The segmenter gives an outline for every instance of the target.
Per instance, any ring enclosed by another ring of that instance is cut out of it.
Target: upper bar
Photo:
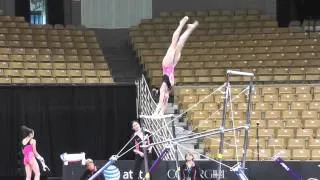
[[[174,114],[168,114],[166,115],[139,115],[140,118],[157,119],[160,119],[174,117]]]
[[[227,70],[227,74],[237,75],[248,76],[254,76],[254,74],[253,73],[243,72],[231,70]]]

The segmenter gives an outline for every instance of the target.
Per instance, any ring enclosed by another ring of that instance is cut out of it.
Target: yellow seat
[[[293,92],[293,88],[291,87],[279,87],[279,94],[292,94]]]
[[[319,149],[320,151],[320,140],[318,139],[313,138],[309,139],[309,148],[315,149]]]
[[[320,101],[320,94],[314,94],[313,102],[314,101]]]
[[[255,110],[264,111],[270,110],[269,105],[270,104],[266,103],[260,102],[262,103],[256,103],[255,106],[254,110],[255,108]]]
[[[67,76],[72,77],[81,77],[82,76],[82,72],[79,70],[67,70]],[[73,78],[75,79],[71,79],[71,81],[76,83],[81,82],[85,81],[83,80],[85,79]]]
[[[218,110],[218,108],[217,104],[213,103],[205,103],[204,106],[203,110],[210,111],[214,111]]]
[[[311,160],[320,160],[320,149],[312,149],[311,152]]]
[[[272,153],[271,149],[259,149],[259,157],[263,159],[266,159],[271,157]],[[254,157],[256,160],[257,156],[257,153],[254,153]],[[257,150],[253,151],[256,152],[257,152]]]
[[[309,93],[310,95],[311,91],[311,87],[307,86],[298,86],[300,87],[296,87],[296,94],[304,94]]]
[[[192,116],[192,120],[198,120],[196,121],[202,120],[206,120],[207,119],[209,115],[208,112],[204,111],[193,111]]]
[[[319,110],[320,108],[320,102],[311,102],[309,105],[309,110]]]
[[[309,160],[310,158],[310,150],[308,149],[293,149],[292,152],[292,159],[295,160]]]
[[[23,70],[21,73],[22,76],[27,77],[35,77],[37,74],[35,70],[33,69],[29,69],[31,70]]]
[[[66,70],[58,70],[56,69],[52,71],[52,75],[55,77],[67,77],[67,73]]]
[[[262,137],[274,137],[275,135],[274,129],[263,129],[259,131],[259,136]]]
[[[26,79],[25,78],[17,77],[13,77],[12,79],[12,83],[17,84],[25,84],[26,83]]]
[[[50,78],[48,77],[45,77],[41,78],[41,83],[48,84],[55,84],[56,83],[56,79],[51,77]]]
[[[113,79],[111,78],[113,77],[99,77],[101,85],[102,84],[107,84],[114,83]]]
[[[285,140],[284,138],[273,138],[269,139],[268,143],[268,147],[271,148],[277,148],[284,149],[286,147]]]
[[[203,109],[203,104],[199,103],[201,104],[195,103],[189,103],[191,104],[187,104],[187,107],[183,107],[184,110],[185,108],[189,109],[202,111],[203,110],[208,110],[204,108]]]
[[[71,78],[71,83],[74,84],[85,84],[85,78],[81,77],[71,77],[70,80]]]
[[[279,120],[268,120],[268,128],[282,128],[283,126],[283,122]]]
[[[261,112],[259,111],[252,111],[251,114],[251,119],[254,120],[261,120]]]
[[[302,127],[301,120],[297,119],[288,119],[287,121],[286,119],[285,126],[287,128],[301,128]]]
[[[280,111],[266,111],[265,114],[265,119],[269,119],[278,120],[280,119]]]
[[[262,93],[263,95],[268,94],[277,94],[277,89],[274,87],[263,87],[262,89]]]
[[[298,94],[297,97],[296,101],[304,102],[308,102],[312,101],[313,98],[311,94]]]
[[[53,63],[53,68],[56,69],[65,70],[67,67],[65,63]]]
[[[278,138],[283,137],[293,137],[294,133],[293,129],[278,129],[277,132],[277,136]]]
[[[70,84],[71,82],[70,78],[68,77],[57,77],[56,80],[58,84]]]
[[[103,66],[106,64],[98,63],[100,64],[95,64],[87,62],[85,63],[81,63],[81,64],[82,69],[86,69],[91,70],[97,68],[95,69],[100,69],[97,71],[102,70],[107,70],[108,68],[108,66]],[[81,69],[81,68],[77,68],[80,69]],[[79,63],[78,61],[77,63]]]
[[[246,111],[247,109],[248,104],[246,103],[238,103],[237,106],[237,110],[240,111]]]
[[[67,69],[81,69],[81,64],[79,63],[67,63],[66,66],[67,64]],[[82,68],[85,69],[87,68]]]
[[[27,69],[38,69],[38,63],[34,62],[33,63],[31,62],[25,62],[24,64],[24,68]]]
[[[293,149],[300,149],[305,148],[305,139],[297,138],[290,138],[288,141],[288,148]]]
[[[214,127],[214,121],[210,120],[199,120],[199,124],[198,124],[197,128],[199,132],[211,129]]]
[[[291,107],[292,110],[305,110],[307,106],[306,105],[304,102],[292,102],[290,107]]]
[[[257,146],[258,141],[257,140],[256,138],[251,138],[250,137],[248,146],[251,150],[251,148],[256,148]],[[263,149],[264,148],[266,147],[265,140],[264,138],[260,138],[259,141],[259,147]]]
[[[306,129],[297,129],[296,137],[297,136],[298,137],[302,137],[309,138],[313,136],[313,129],[308,129],[304,128]]]
[[[304,128],[320,128],[320,121],[318,120],[305,120],[304,123]]]
[[[287,110],[288,108],[288,103],[286,102],[274,102],[272,108],[274,110]]]
[[[209,95],[211,93],[211,89],[209,88],[197,88],[195,93],[199,95]]]
[[[313,87],[313,91],[315,94],[319,94],[320,92],[320,86],[315,86]],[[318,73],[319,73],[319,71],[315,72]]]
[[[252,95],[252,102],[255,103],[263,101],[260,99],[262,99],[260,95]]]
[[[298,111],[292,110],[284,110],[283,112],[282,110],[282,115],[283,119],[298,119],[299,117]]]
[[[273,94],[271,95],[268,94],[264,95],[264,102],[277,102],[278,100],[278,96]]]
[[[26,83],[31,84],[36,84],[41,83],[41,82],[40,78],[36,77],[28,77],[30,78],[26,78]]]
[[[282,94],[280,97],[280,101],[283,102],[291,102],[295,101],[295,96],[292,94]]]
[[[89,84],[98,84],[100,82],[98,77],[86,77],[85,80],[86,83]]]
[[[314,119],[312,120],[318,119],[318,115],[317,111],[302,111],[302,117],[301,115],[302,119]]]

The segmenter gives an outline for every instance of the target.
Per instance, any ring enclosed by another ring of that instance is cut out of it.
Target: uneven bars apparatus
[[[251,119],[250,121],[251,115],[250,117],[251,111],[251,96],[253,83],[253,79],[254,75],[253,73],[230,70],[227,70],[226,73],[227,79],[225,89],[225,95],[223,104],[223,110],[221,126],[220,128],[223,129],[225,128],[226,119],[227,105],[231,99],[229,99],[229,91],[231,87],[230,84],[230,76],[233,75],[246,76],[250,77],[249,90],[248,96],[247,111],[247,118],[246,122],[245,135],[243,147],[243,151],[242,163],[235,166],[234,171],[240,180],[247,180],[247,178],[244,172],[246,159],[248,144],[248,132],[250,124]],[[221,162],[224,149],[224,133],[222,130],[220,133],[220,142],[218,156],[219,157],[218,172],[217,180],[220,180],[220,176],[222,167]]]

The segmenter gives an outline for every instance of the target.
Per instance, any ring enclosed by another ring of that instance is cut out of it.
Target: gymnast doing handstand
[[[159,101],[156,108],[155,112],[152,114],[157,115],[163,115],[167,106],[169,97],[170,91],[174,85],[174,71],[175,67],[180,59],[181,55],[181,52],[186,42],[193,30],[199,25],[198,20],[191,24],[187,24],[187,28],[181,35],[181,32],[183,28],[189,19],[189,18],[190,17],[186,16],[180,20],[179,25],[173,34],[171,43],[164,57],[162,62],[163,78],[162,83],[160,89],[160,94]]]

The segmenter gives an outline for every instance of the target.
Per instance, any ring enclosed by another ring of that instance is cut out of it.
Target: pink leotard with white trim
[[[172,87],[174,84],[174,65],[163,65],[162,67],[163,71],[163,75],[167,75],[169,78],[171,85]]]

